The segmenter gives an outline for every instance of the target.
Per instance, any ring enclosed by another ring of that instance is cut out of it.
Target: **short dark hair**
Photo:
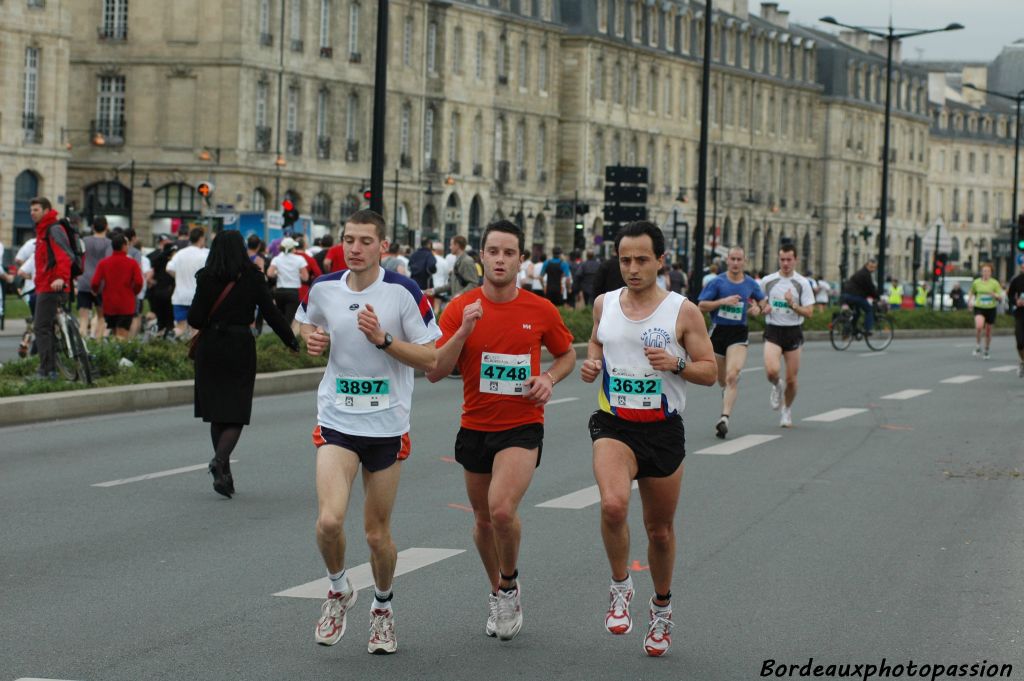
[[[305,250],[305,237],[302,235],[293,235],[293,239],[297,242],[296,249],[301,250]]]
[[[629,237],[633,238],[647,235],[651,239],[655,257],[661,257],[665,251],[665,241],[663,233],[654,223],[647,221],[636,221],[628,224],[620,230],[615,237],[615,248],[618,253],[621,241],[625,237]]]
[[[103,216],[95,216],[92,222],[93,232],[103,232],[107,230],[108,224],[107,219]]]
[[[30,205],[40,205],[44,210],[48,211],[52,209],[52,205],[48,198],[40,196],[30,199]]]
[[[334,242],[332,237],[329,233],[321,236],[320,243],[321,247],[326,248],[332,247]]]
[[[559,258],[562,254],[563,252],[560,246],[555,246],[552,251],[552,256],[555,258]]]
[[[797,251],[794,243],[790,242],[785,242],[779,247],[779,252],[791,252],[796,258]]]
[[[192,245],[196,243],[205,236],[205,230],[201,227],[193,227],[189,233],[189,241]]]
[[[428,236],[421,237],[420,244],[421,248],[428,248],[428,249],[432,247],[432,238]]]
[[[378,213],[372,210],[366,209],[362,209],[355,212],[347,218],[346,224],[370,224],[375,226],[379,240],[384,241],[387,237],[387,232],[386,223],[383,217]]]
[[[516,224],[508,220],[503,219],[490,223],[485,229],[481,241],[481,251],[485,246],[489,235],[493,232],[498,232],[510,234],[516,237],[519,252],[521,256],[525,251],[525,234]]]
[[[247,248],[250,250],[258,250],[261,244],[261,240],[259,236],[255,234],[250,234],[247,240]]]
[[[465,236],[461,235],[457,235],[452,238],[452,240],[455,244],[459,246],[459,248],[464,250],[467,248],[468,242]]]
[[[389,243],[388,252],[390,254],[398,254],[400,251],[400,245],[398,241],[396,241],[390,244]]]
[[[121,251],[128,241],[124,232],[118,231],[111,236],[111,244],[113,251]]]
[[[137,235],[136,231],[132,227],[128,227],[128,228],[124,230],[124,233],[129,242],[135,239]]]

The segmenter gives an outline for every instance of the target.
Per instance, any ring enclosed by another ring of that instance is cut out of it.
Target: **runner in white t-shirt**
[[[175,280],[175,286],[171,298],[175,323],[175,337],[182,337],[187,331],[187,315],[196,291],[196,273],[204,267],[209,253],[206,243],[205,232],[201,227],[195,227],[189,233],[189,239],[190,245],[176,252],[166,267],[166,272],[172,275]]]
[[[780,427],[792,427],[791,409],[797,390],[797,382],[803,338],[802,329],[803,320],[813,314],[815,301],[812,282],[795,271],[796,259],[795,247],[787,242],[779,250],[780,270],[765,277],[760,284],[767,297],[769,312],[766,317],[766,326],[764,336],[764,359],[767,378],[772,387],[770,398],[771,407],[776,410],[781,409]],[[780,380],[781,362],[784,357],[786,365],[786,377],[784,382]],[[784,404],[782,398],[784,392],[785,397]]]
[[[318,416],[312,439],[317,449],[316,481],[319,510],[316,533],[331,585],[315,633],[315,641],[326,646],[338,643],[345,631],[347,610],[356,600],[356,593],[346,576],[344,523],[353,481],[361,465],[365,494],[364,521],[375,585],[368,652],[389,654],[397,651],[391,602],[397,552],[390,532],[390,518],[399,483],[400,466],[394,465],[409,453],[409,418],[415,369],[431,371],[436,363],[435,342],[441,335],[425,295],[412,279],[380,268],[380,260],[387,247],[385,222],[379,214],[368,210],[354,212],[345,225],[343,239],[348,270],[318,277],[296,316],[311,355],[320,355],[330,347],[329,363],[318,391]]]

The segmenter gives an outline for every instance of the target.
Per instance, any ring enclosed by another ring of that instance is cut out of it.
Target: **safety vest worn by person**
[[[915,296],[915,305],[919,307],[924,307],[927,303],[927,291],[923,286],[919,285],[917,288]]]
[[[894,283],[891,289],[889,294],[888,301],[891,306],[897,306],[901,305],[902,301],[902,291],[900,285]]]

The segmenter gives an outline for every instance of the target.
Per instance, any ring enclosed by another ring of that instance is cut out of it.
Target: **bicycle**
[[[830,330],[830,341],[835,350],[840,351],[846,350],[854,340],[864,340],[869,348],[874,351],[883,351],[893,342],[895,325],[892,316],[888,314],[886,307],[874,302],[875,322],[873,331],[870,335],[866,334],[860,323],[860,310],[854,310],[846,303],[842,304],[840,312],[834,314],[829,326]]]
[[[58,372],[69,381],[81,380],[90,386],[93,382],[93,373],[89,353],[79,331],[77,320],[72,317],[63,305],[58,308],[54,323],[55,362]],[[32,350],[35,340],[34,325],[29,321],[18,351],[19,356],[26,357]]]

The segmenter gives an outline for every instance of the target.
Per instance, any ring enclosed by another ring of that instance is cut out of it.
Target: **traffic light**
[[[363,199],[368,202],[370,202],[372,198],[372,193],[370,189],[365,189],[362,193]]]
[[[942,277],[945,271],[948,258],[947,254],[943,253],[936,254],[933,270],[933,273],[936,279]]]
[[[1018,216],[1016,228],[1016,247],[1018,251],[1024,251],[1024,212]]]
[[[299,215],[294,204],[290,199],[285,199],[282,203],[283,230],[288,231],[298,221]]]
[[[577,217],[574,226],[574,249],[578,251],[583,251],[586,247],[586,240],[584,232],[584,223],[582,217]]]
[[[576,203],[575,211],[577,216],[586,215],[590,211],[589,204],[583,203]],[[579,223],[579,220],[576,221]]]
[[[208,201],[212,195],[214,190],[214,186],[212,182],[208,181],[201,181],[196,186],[197,193],[204,199]]]

